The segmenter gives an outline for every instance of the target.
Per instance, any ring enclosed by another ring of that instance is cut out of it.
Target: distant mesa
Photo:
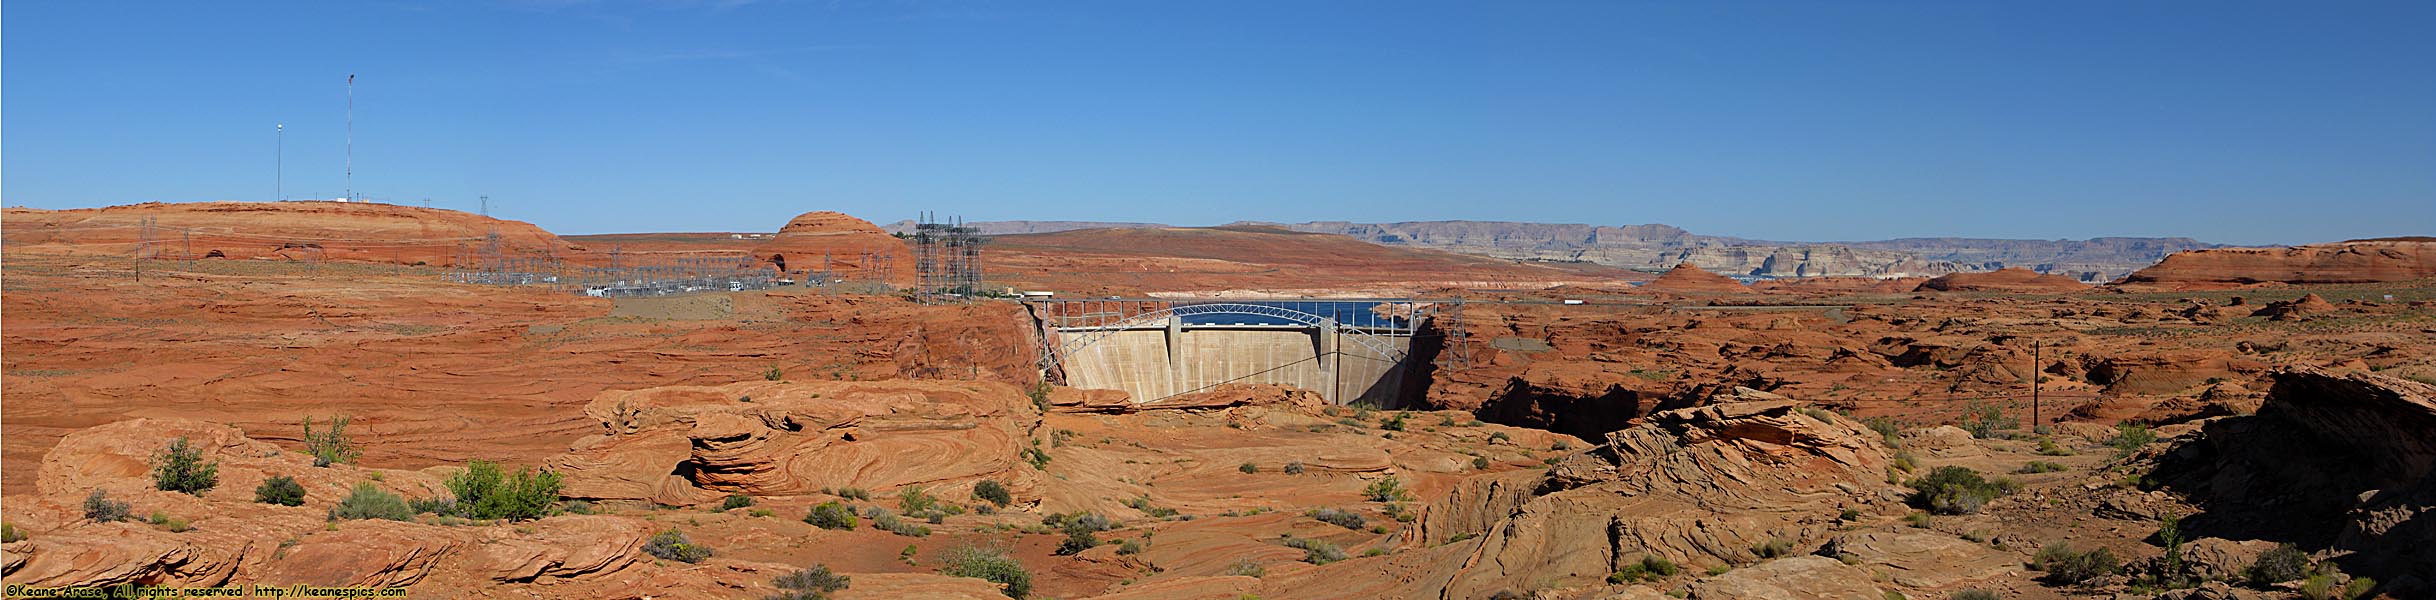
[[[1914,291],[1963,292],[2054,293],[2068,293],[2086,291],[2089,287],[2069,277],[2041,273],[2021,268],[2005,268],[1994,271],[1975,273],[1953,273],[1937,277],[1921,283]]]
[[[2436,277],[2436,238],[2406,237],[2277,248],[2222,248],[2177,252],[2155,265],[2133,273],[2119,282],[2129,287],[2155,287],[2189,289],[2216,288],[2265,283],[2298,284],[2331,284],[2397,282]]]
[[[144,254],[157,258],[302,259],[437,265],[451,264],[470,251],[481,251],[496,233],[500,253],[510,256],[578,256],[586,250],[532,224],[459,211],[363,202],[297,201],[289,202],[236,202],[148,203],[88,209],[50,210],[14,208],[5,209],[5,231],[12,250],[71,254],[132,256],[149,236],[151,244]],[[143,223],[152,220],[149,233]]]
[[[1752,289],[1732,279],[1706,270],[1685,261],[1647,284],[1640,286],[1639,290],[1672,293],[1703,294],[1726,293],[1754,293]]]
[[[834,211],[813,211],[796,216],[778,231],[782,235],[813,235],[868,234],[888,235],[885,231],[867,221]]]

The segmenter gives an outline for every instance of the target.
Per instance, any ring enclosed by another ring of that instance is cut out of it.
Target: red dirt
[[[2021,268],[2006,268],[1995,271],[1971,273],[1953,273],[1934,278],[1920,284],[1915,291],[2041,293],[2071,293],[2085,291],[2090,287],[2071,278],[2060,275],[2044,274]]]

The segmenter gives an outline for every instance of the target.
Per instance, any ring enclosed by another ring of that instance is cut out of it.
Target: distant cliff
[[[2187,238],[2097,238],[2086,240],[2020,240],[1964,238],[1916,238],[1853,242],[1782,242],[1697,234],[1665,224],[1612,226],[1491,221],[1443,221],[1376,223],[1323,221],[1294,224],[1245,222],[1307,232],[1341,234],[1384,245],[1422,247],[1498,258],[1592,263],[1660,273],[1684,262],[1720,274],[1759,277],[1863,276],[1874,277],[1932,276],[2018,267],[2094,283],[2113,280],[2150,265],[2178,251],[2219,247]],[[1165,227],[1157,224],[1068,221],[993,221],[968,223],[988,235],[1059,232],[1079,229]],[[886,225],[889,231],[911,231],[912,221]]]

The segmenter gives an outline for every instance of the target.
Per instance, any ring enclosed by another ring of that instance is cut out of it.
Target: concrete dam
[[[1044,365],[1049,378],[1074,388],[1122,390],[1139,404],[1234,383],[1278,384],[1319,392],[1328,402],[1389,408],[1402,406],[1425,387],[1427,357],[1439,344],[1435,338],[1419,334],[1436,314],[1431,305],[1406,299],[1307,299],[1205,300],[1111,299],[1036,301],[1030,303],[1042,333]]]

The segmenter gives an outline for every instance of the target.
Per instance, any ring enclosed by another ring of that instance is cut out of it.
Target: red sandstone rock
[[[903,284],[913,282],[916,276],[912,249],[906,242],[888,234],[869,222],[834,211],[816,211],[802,214],[789,221],[774,237],[752,248],[753,256],[790,272],[827,269],[839,276],[854,279],[879,279],[883,274],[890,283]]]
[[[2127,276],[2119,283],[2188,288],[2228,287],[2237,285],[2263,283],[2307,284],[2312,283],[2364,283],[2408,281],[2436,276],[2436,238],[2401,238],[2382,240],[2365,240],[2281,248],[2226,248],[2184,251],[2168,256],[2158,264]]]
[[[1639,290],[1657,292],[1699,294],[1734,293],[1750,293],[1754,290],[1730,278],[1707,271],[1687,263],[1682,263],[1650,282],[1641,286]]]
[[[90,209],[52,210],[5,208],[5,229],[12,252],[28,251],[133,257],[146,234],[143,219],[152,218],[151,245],[144,255],[163,258],[201,258],[306,260],[313,259],[411,264],[447,265],[487,246],[495,233],[502,255],[517,257],[555,256],[585,261],[585,250],[529,223],[492,218],[459,211],[372,203],[310,201],[302,202],[233,202],[149,203]]]
[[[2066,293],[2084,291],[2089,287],[2071,278],[2060,275],[2044,274],[2021,268],[2006,268],[1995,271],[1967,273],[1953,273],[1937,277],[1922,283],[1913,291],[1922,292],[1935,291],[1958,292],[1973,291],[2023,293]]]

